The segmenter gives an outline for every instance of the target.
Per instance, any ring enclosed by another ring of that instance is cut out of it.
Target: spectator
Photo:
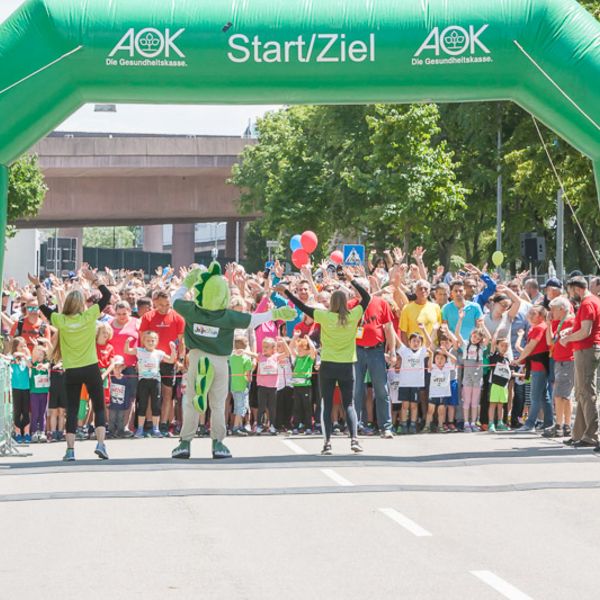
[[[391,410],[390,400],[387,383],[387,370],[385,354],[392,357],[395,353],[395,337],[393,325],[393,316],[388,303],[380,297],[373,296],[364,314],[357,331],[356,343],[357,349],[357,361],[355,365],[354,398],[354,403],[357,414],[359,432],[364,431],[363,420],[363,404],[365,393],[365,378],[367,371],[370,375],[374,391],[377,423],[382,436],[389,439],[393,437],[392,431]],[[358,279],[359,285],[365,289],[369,288],[367,280]],[[359,304],[359,299],[353,299],[347,305],[351,309]]]
[[[479,304],[465,299],[465,287],[463,281],[457,279],[450,282],[450,293],[452,301],[445,305],[442,311],[442,321],[447,324],[450,331],[455,331],[459,318],[459,314],[462,310],[464,314],[462,321],[461,335],[463,339],[469,339],[471,332],[477,327],[483,325],[483,313]]]
[[[19,318],[17,322],[13,324],[10,334],[13,337],[17,336],[23,337],[26,341],[29,351],[32,352],[37,340],[41,337],[49,341],[51,337],[51,332],[47,321],[41,318],[39,312],[39,307],[36,299],[32,296],[28,294],[24,296],[22,304],[25,311],[25,315]]]
[[[544,300],[544,296],[541,294],[540,290],[539,285],[536,279],[531,278],[526,280],[524,286],[524,290],[533,305],[542,304]]]
[[[572,329],[562,329],[559,341],[564,347],[571,342],[574,352],[575,386],[575,395],[577,402],[577,410],[572,435],[565,443],[574,447],[595,447],[598,452],[597,372],[600,365],[600,299],[589,291],[587,282],[584,277],[574,276],[567,283],[568,296],[579,306],[576,313]]]
[[[415,300],[409,303],[403,308],[400,319],[400,329],[402,342],[405,346],[409,346],[409,336],[414,333],[421,334],[420,324],[423,324],[428,334],[432,334],[434,327],[438,326],[442,323],[441,310],[439,305],[428,300],[431,287],[427,280],[421,279],[415,283]]]
[[[153,331],[158,335],[159,341],[156,349],[162,351],[167,359],[171,355],[171,343],[176,345],[179,359],[185,358],[185,348],[183,339],[185,324],[184,318],[171,308],[171,299],[168,292],[161,290],[156,290],[153,295],[154,309],[148,312],[141,318],[139,330],[141,334],[146,331]],[[164,359],[160,364],[161,390],[162,404],[160,418],[160,432],[167,437],[173,436],[169,429],[174,417],[173,390],[175,383],[175,364]]]

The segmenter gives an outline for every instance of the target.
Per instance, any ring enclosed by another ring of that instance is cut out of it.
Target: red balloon
[[[338,265],[343,263],[343,254],[341,251],[337,250],[331,253],[330,258],[331,261]]]
[[[296,249],[292,254],[292,262],[295,267],[299,269],[306,265],[310,262],[310,256],[305,250],[301,249]]]
[[[315,233],[311,231],[305,231],[301,236],[301,241],[302,247],[307,253],[311,254],[316,250],[318,243],[318,239]]]

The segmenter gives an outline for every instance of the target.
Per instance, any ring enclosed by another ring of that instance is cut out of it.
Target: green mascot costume
[[[253,314],[229,310],[230,293],[228,283],[222,275],[220,264],[214,261],[207,270],[199,268],[190,272],[185,279],[182,286],[173,296],[173,308],[185,318],[185,342],[189,352],[189,362],[186,391],[183,401],[183,419],[180,444],[172,452],[172,458],[186,459],[190,457],[191,440],[195,437],[200,412],[204,412],[209,404],[211,411],[212,458],[231,458],[230,450],[222,443],[226,436],[225,406],[229,390],[229,374],[228,359],[233,350],[234,330],[239,329],[254,328],[270,320],[294,320],[297,311],[287,306],[263,313]],[[189,290],[194,300],[184,299]]]

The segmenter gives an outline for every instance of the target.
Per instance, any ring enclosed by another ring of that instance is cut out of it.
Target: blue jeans
[[[536,421],[540,408],[543,408],[544,420],[544,427],[550,427],[553,423],[553,417],[552,402],[548,392],[548,374],[544,371],[531,371],[531,404],[529,414],[525,426],[532,428],[535,426]]]
[[[391,406],[387,383],[387,371],[384,347],[380,346],[369,348],[357,347],[357,362],[355,366],[354,401],[359,424],[363,423],[363,406],[365,391],[365,385],[364,381],[367,370],[369,371],[371,378],[375,397],[376,413],[377,422],[380,430],[390,430],[392,426],[391,417]]]

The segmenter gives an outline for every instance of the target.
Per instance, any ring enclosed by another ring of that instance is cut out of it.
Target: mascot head
[[[196,281],[191,288],[194,301],[198,307],[213,311],[223,310],[229,307],[230,298],[229,285],[222,275],[221,266],[217,261],[211,263],[207,270],[203,271],[198,271],[198,276]]]

